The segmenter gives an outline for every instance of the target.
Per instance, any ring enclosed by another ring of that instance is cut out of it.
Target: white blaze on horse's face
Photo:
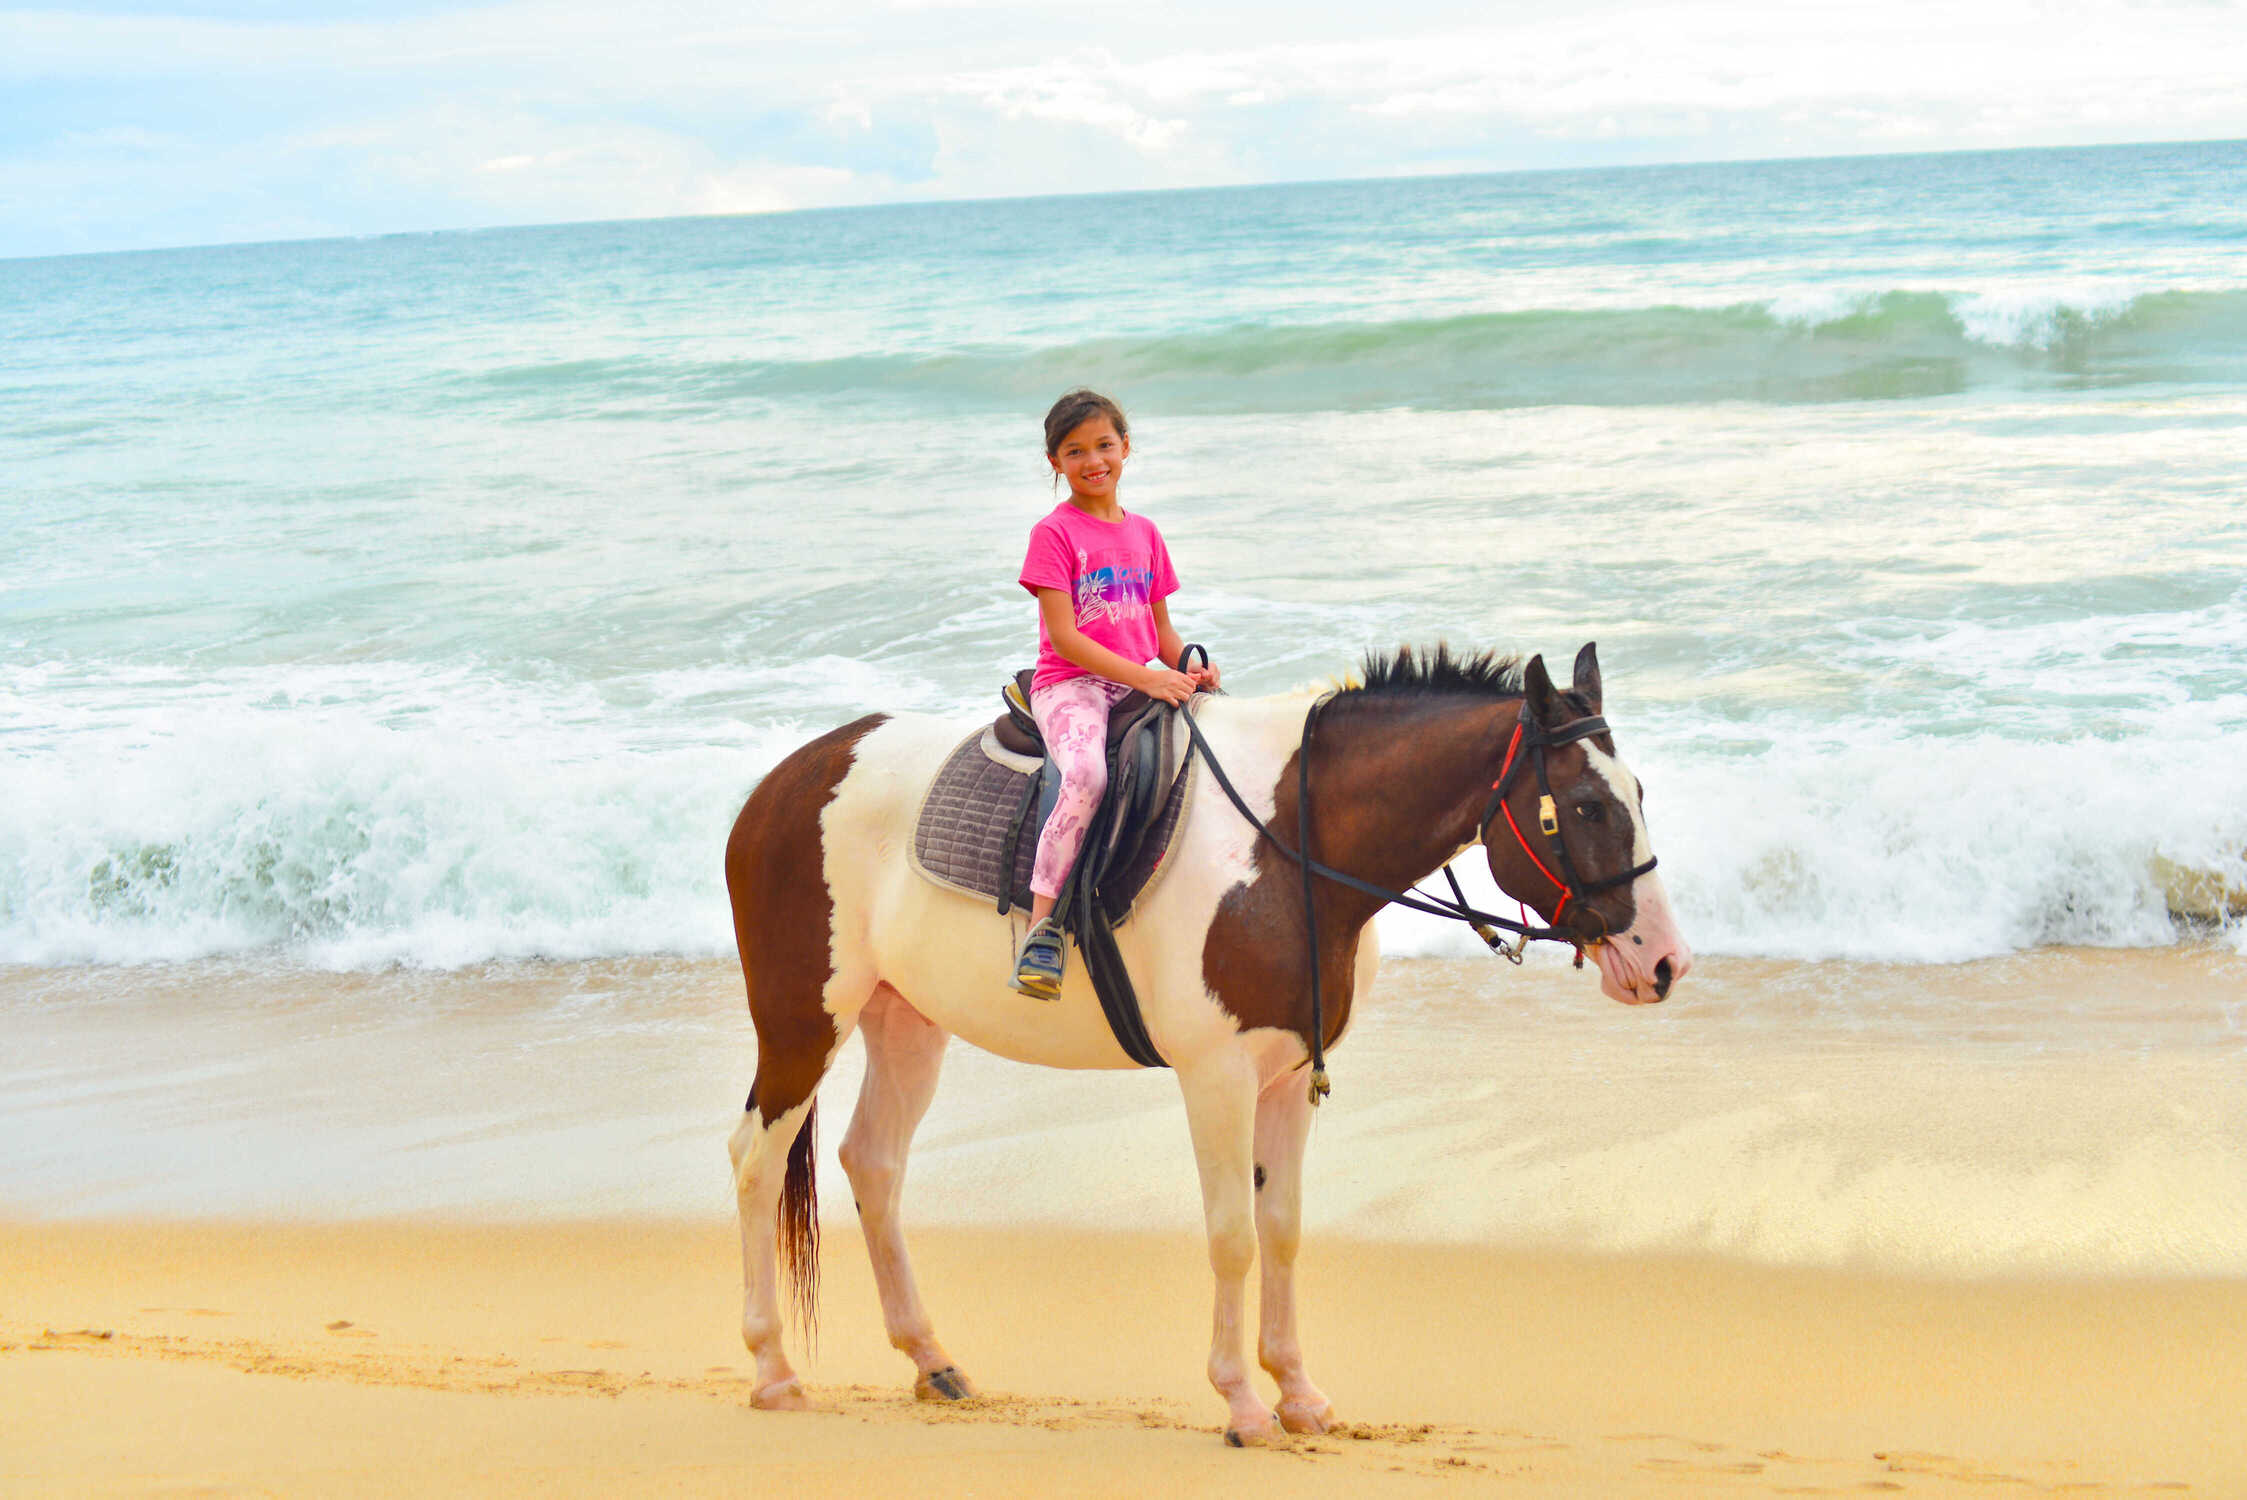
[[[1592,948],[1602,974],[1602,991],[1611,998],[1627,1004],[1657,1003],[1691,968],[1692,955],[1677,926],[1658,874],[1650,872],[1631,883],[1634,914],[1631,927]],[[1602,783],[1631,821],[1630,867],[1636,868],[1654,857],[1644,815],[1642,790],[1635,777],[1617,756],[1608,755],[1587,739],[1579,744],[1586,757],[1585,779]]]

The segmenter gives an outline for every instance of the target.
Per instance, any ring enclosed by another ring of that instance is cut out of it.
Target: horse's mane
[[[1518,697],[1523,693],[1524,659],[1517,654],[1501,654],[1493,650],[1464,655],[1454,654],[1445,642],[1431,647],[1403,646],[1391,653],[1368,652],[1356,677],[1340,685],[1336,703],[1465,696],[1486,699]]]

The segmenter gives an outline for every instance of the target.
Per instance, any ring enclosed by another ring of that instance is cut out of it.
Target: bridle
[[[1556,923],[1571,902],[1628,884],[1657,868],[1656,857],[1604,879],[1586,882],[1577,871],[1564,838],[1547,767],[1547,750],[1610,732],[1602,715],[1586,715],[1549,729],[1535,718],[1525,698],[1502,765],[1478,824],[1478,840],[1487,844],[1489,827],[1501,814],[1523,853],[1560,894],[1551,919]],[[1540,858],[1523,833],[1506,799],[1511,784],[1524,764],[1533,764],[1540,795],[1538,805],[1539,829],[1560,874]],[[1596,942],[1606,937],[1606,919],[1600,917],[1601,934],[1588,940]],[[1520,757],[1525,748],[1531,755]]]
[[[1187,758],[1198,752],[1238,813],[1302,871],[1306,951],[1311,991],[1310,1100],[1315,1108],[1331,1091],[1323,1059],[1323,997],[1313,880],[1316,876],[1425,914],[1463,922],[1497,955],[1519,965],[1527,942],[1545,940],[1567,943],[1576,950],[1576,964],[1582,967],[1584,942],[1601,942],[1607,933],[1588,939],[1552,926],[1539,927],[1471,908],[1449,861],[1441,867],[1452,891],[1452,899],[1417,890],[1399,892],[1326,865],[1311,854],[1310,753],[1318,719],[1332,695],[1316,700],[1306,715],[1298,752],[1298,847],[1283,843],[1233,786],[1188,709],[1178,709],[1192,740]],[[1567,849],[1549,779],[1547,751],[1610,731],[1603,717],[1589,714],[1548,730],[1536,720],[1526,695],[1498,775],[1477,825],[1477,840],[1486,843],[1491,822],[1502,814],[1524,853],[1560,894],[1555,920],[1569,903],[1629,883],[1657,868],[1656,858],[1595,883],[1583,881]],[[1540,792],[1539,824],[1559,874],[1538,857],[1521,830],[1505,800],[1511,784],[1523,765],[1533,766]],[[1198,651],[1207,665],[1207,650],[1193,643],[1180,654],[1180,672]],[[1511,943],[1499,935],[1499,928],[1516,934]]]

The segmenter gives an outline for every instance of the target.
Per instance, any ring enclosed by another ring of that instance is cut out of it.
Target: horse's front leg
[[[1304,1074],[1290,1070],[1274,1078],[1262,1091],[1256,1109],[1254,1139],[1257,1226],[1261,1275],[1258,1350],[1260,1364],[1276,1381],[1282,1394],[1277,1413],[1284,1428],[1293,1433],[1324,1433],[1335,1422],[1330,1404],[1306,1374],[1296,1319],[1294,1267],[1300,1240],[1302,1168],[1312,1114]]]
[[[1230,1410],[1225,1441],[1236,1446],[1272,1442],[1280,1435],[1272,1411],[1254,1390],[1246,1354],[1246,1278],[1256,1250],[1253,1199],[1254,1142],[1258,1075],[1246,1053],[1220,1047],[1216,1054],[1178,1067],[1203,1193],[1210,1260],[1215,1279],[1213,1334],[1207,1374]]]

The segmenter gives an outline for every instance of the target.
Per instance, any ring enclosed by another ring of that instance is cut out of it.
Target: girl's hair
[[[1104,416],[1111,421],[1118,435],[1128,438],[1129,428],[1124,412],[1112,399],[1088,389],[1078,388],[1061,397],[1048,412],[1044,424],[1046,451],[1049,458],[1055,456],[1067,434],[1089,419]]]

